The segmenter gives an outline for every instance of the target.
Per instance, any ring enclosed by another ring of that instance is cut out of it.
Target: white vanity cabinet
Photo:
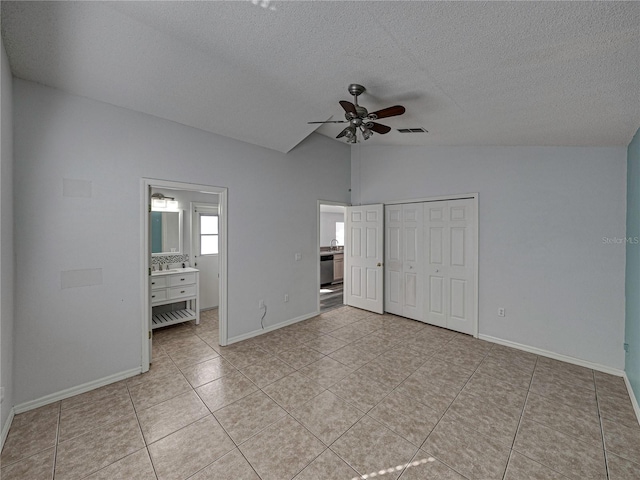
[[[200,324],[199,305],[199,270],[194,268],[181,268],[179,269],[152,272],[151,281],[151,306],[153,307],[181,302],[186,302],[187,308],[163,313],[157,313],[152,316],[152,329],[193,320]]]

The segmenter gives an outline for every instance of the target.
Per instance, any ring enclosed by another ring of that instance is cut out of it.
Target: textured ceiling
[[[87,97],[160,117],[287,153],[318,127],[306,121],[343,118],[338,100],[352,100],[347,91],[348,83],[362,83],[368,90],[358,100],[371,111],[399,103],[408,108],[405,115],[380,121],[394,128],[388,135],[375,135],[367,145],[627,145],[640,124],[640,2],[408,2],[330,1],[292,2],[260,0],[268,9],[249,1],[214,2],[2,2],[2,36],[14,75]],[[316,131],[334,138],[342,126],[325,124]],[[425,127],[428,134],[401,134],[395,128]]]

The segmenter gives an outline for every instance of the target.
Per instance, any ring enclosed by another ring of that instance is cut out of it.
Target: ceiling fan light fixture
[[[356,129],[354,125],[350,125],[344,130],[345,134],[345,138],[346,137],[348,141],[356,137]]]
[[[368,140],[373,134],[373,132],[367,127],[365,127],[361,126],[360,128],[364,140]]]

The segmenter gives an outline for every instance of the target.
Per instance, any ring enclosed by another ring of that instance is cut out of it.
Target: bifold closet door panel
[[[446,219],[447,215],[447,202],[430,202],[425,205],[424,215],[425,251],[425,321],[430,324],[442,327],[447,327],[447,312],[448,285],[446,279],[447,273],[448,241],[447,237],[448,232]]]
[[[411,203],[413,204],[389,205],[385,207],[385,311],[394,314],[422,321],[424,317],[423,284],[423,256],[422,252],[423,234],[423,203]]]
[[[464,333],[473,334],[475,313],[475,219],[474,204],[472,200],[466,199],[448,201],[448,241],[449,245],[447,262],[448,266],[448,317],[447,328]]]
[[[476,263],[475,252],[476,237],[475,228],[475,214],[474,201],[469,199],[428,203],[425,209],[426,289],[426,321],[431,324],[468,334],[474,334],[475,304],[475,267]]]
[[[424,203],[419,203],[403,204],[403,243],[404,251],[403,274],[404,291],[403,308],[403,316],[413,319],[423,321],[424,315],[423,285],[424,281],[423,239],[423,219]]]
[[[385,276],[385,311],[393,314],[403,316],[403,311],[404,286],[403,283],[403,254],[402,221],[402,205],[387,205],[385,208],[385,260],[384,264]]]

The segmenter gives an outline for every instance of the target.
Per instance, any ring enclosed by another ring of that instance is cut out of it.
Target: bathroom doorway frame
[[[227,203],[228,190],[226,187],[221,187],[148,178],[141,178],[140,215],[141,234],[140,257],[141,269],[140,284],[142,313],[141,320],[142,347],[141,352],[141,373],[149,370],[151,355],[151,331],[150,327],[151,309],[150,292],[151,258],[150,229],[149,214],[151,202],[150,193],[152,188],[164,188],[218,195],[219,207],[219,302],[218,310],[219,322],[219,342],[221,346],[227,345],[228,336],[227,319]]]

